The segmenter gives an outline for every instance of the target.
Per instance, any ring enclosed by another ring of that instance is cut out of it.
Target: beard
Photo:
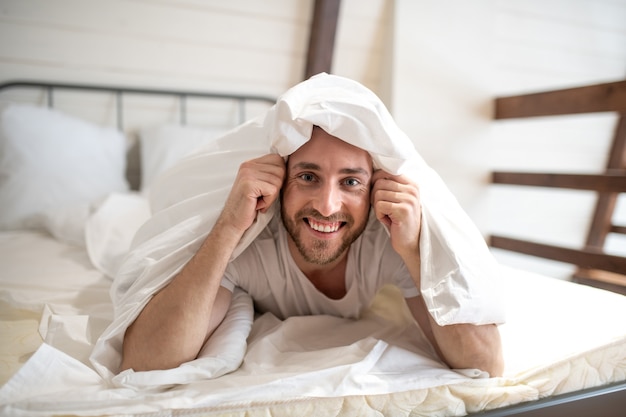
[[[294,217],[289,217],[284,210],[284,206],[281,206],[281,213],[284,226],[299,252],[306,262],[319,265],[326,265],[331,263],[340,258],[350,246],[363,232],[367,224],[367,219],[361,224],[356,225],[353,217],[348,214],[340,214],[327,217],[323,216],[314,209],[303,209],[297,212]],[[302,236],[303,227],[308,227],[304,218],[312,218],[330,222],[340,221],[343,223],[339,230],[345,229],[349,233],[344,233],[338,246],[336,239],[329,240],[309,238],[306,239],[311,243],[307,244]]]

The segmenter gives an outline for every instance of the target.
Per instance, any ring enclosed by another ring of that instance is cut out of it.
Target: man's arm
[[[493,377],[502,375],[504,364],[499,331],[495,324],[478,325],[470,324],[457,324],[441,326],[436,323],[428,311],[421,296],[406,299],[409,309],[440,357],[451,368],[461,369],[476,368],[487,372]]]
[[[229,259],[243,234],[252,224],[258,211],[266,211],[279,195],[285,172],[284,162],[280,156],[272,154],[242,164],[222,212],[213,228],[198,251],[169,284],[152,298],[126,332],[124,338],[121,370],[132,368],[137,371],[173,368],[196,358],[203,345],[223,319],[231,302],[231,292],[220,286]]]
[[[499,331],[496,325],[492,324],[483,325],[459,324],[444,326],[438,325],[428,311],[422,297],[408,298],[407,303],[412,314],[441,358],[452,368],[476,368],[487,372],[492,376],[502,375],[504,365]],[[421,227],[421,207],[418,187],[403,176],[395,176],[380,170],[373,175],[372,204],[378,219],[389,228],[392,247],[402,258],[416,286],[420,288],[421,267],[420,263],[419,242]]]

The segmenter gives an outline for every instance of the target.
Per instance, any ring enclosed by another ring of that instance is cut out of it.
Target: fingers
[[[262,190],[261,194],[257,199],[257,210],[264,212],[273,204],[280,194],[280,190],[283,184],[286,170],[284,159],[280,156],[275,154],[263,156],[263,167],[266,170],[261,170],[262,175],[258,178],[267,183],[269,186]]]
[[[411,182],[407,177],[399,175],[393,175],[381,170],[377,170],[374,174],[372,178],[373,185],[371,194],[372,204],[379,219],[385,222],[390,218],[392,219],[395,217],[400,219],[412,214],[418,208],[420,203],[419,192],[417,185]]]
[[[253,222],[258,211],[265,212],[279,196],[285,174],[285,164],[283,158],[276,154],[270,154],[251,160],[242,163],[221,215],[222,220],[239,230],[245,231]]]
[[[403,254],[413,253],[418,244],[421,225],[421,205],[418,186],[404,176],[393,175],[380,170],[375,172],[372,178],[373,183],[371,196],[373,209],[379,221],[388,227],[391,235],[392,245],[398,253]]]
[[[254,209],[264,211],[268,209],[273,203],[279,195],[284,180],[285,172],[285,164],[283,158],[276,154],[270,154],[243,163],[240,169],[239,177],[239,181],[242,185],[245,193],[249,198],[256,199],[256,205]]]

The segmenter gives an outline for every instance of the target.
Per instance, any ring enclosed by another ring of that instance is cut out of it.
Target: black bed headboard
[[[44,81],[17,81],[0,83],[0,92],[13,88],[37,88],[46,90],[47,102],[48,107],[54,107],[54,94],[56,90],[75,90],[111,93],[116,96],[116,125],[119,130],[124,130],[124,96],[130,94],[143,94],[159,96],[169,96],[178,97],[180,101],[180,109],[179,122],[183,125],[187,123],[187,97],[214,99],[236,100],[239,107],[239,124],[247,120],[246,107],[246,102],[264,102],[270,104],[275,103],[275,99],[271,97],[262,95],[186,90],[176,90],[153,88],[140,88],[120,86],[88,84],[48,82]]]

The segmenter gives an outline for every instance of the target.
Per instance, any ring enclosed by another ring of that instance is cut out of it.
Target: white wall
[[[298,80],[302,72],[311,4],[309,0],[259,2],[251,0],[216,1],[184,0],[138,1],[120,0],[98,1],[68,0],[2,0],[0,23],[0,78],[44,78],[62,81],[73,80],[87,82],[240,91],[254,90],[260,93],[275,94]]]
[[[518,121],[492,121],[492,100],[494,96],[538,91],[622,79],[626,78],[626,0],[558,0],[546,1],[524,0],[396,0],[395,11],[392,106],[398,123],[414,140],[425,157],[441,175],[484,234],[497,233],[580,248],[584,241],[595,199],[592,193],[487,185],[489,172],[496,169],[560,172],[601,172],[606,164],[607,149],[612,138],[616,119],[613,114],[555,117]],[[502,262],[560,277],[567,277],[572,271],[571,267],[501,251],[494,251]],[[626,240],[611,236],[610,251],[626,253]],[[626,218],[623,200],[615,217]]]

